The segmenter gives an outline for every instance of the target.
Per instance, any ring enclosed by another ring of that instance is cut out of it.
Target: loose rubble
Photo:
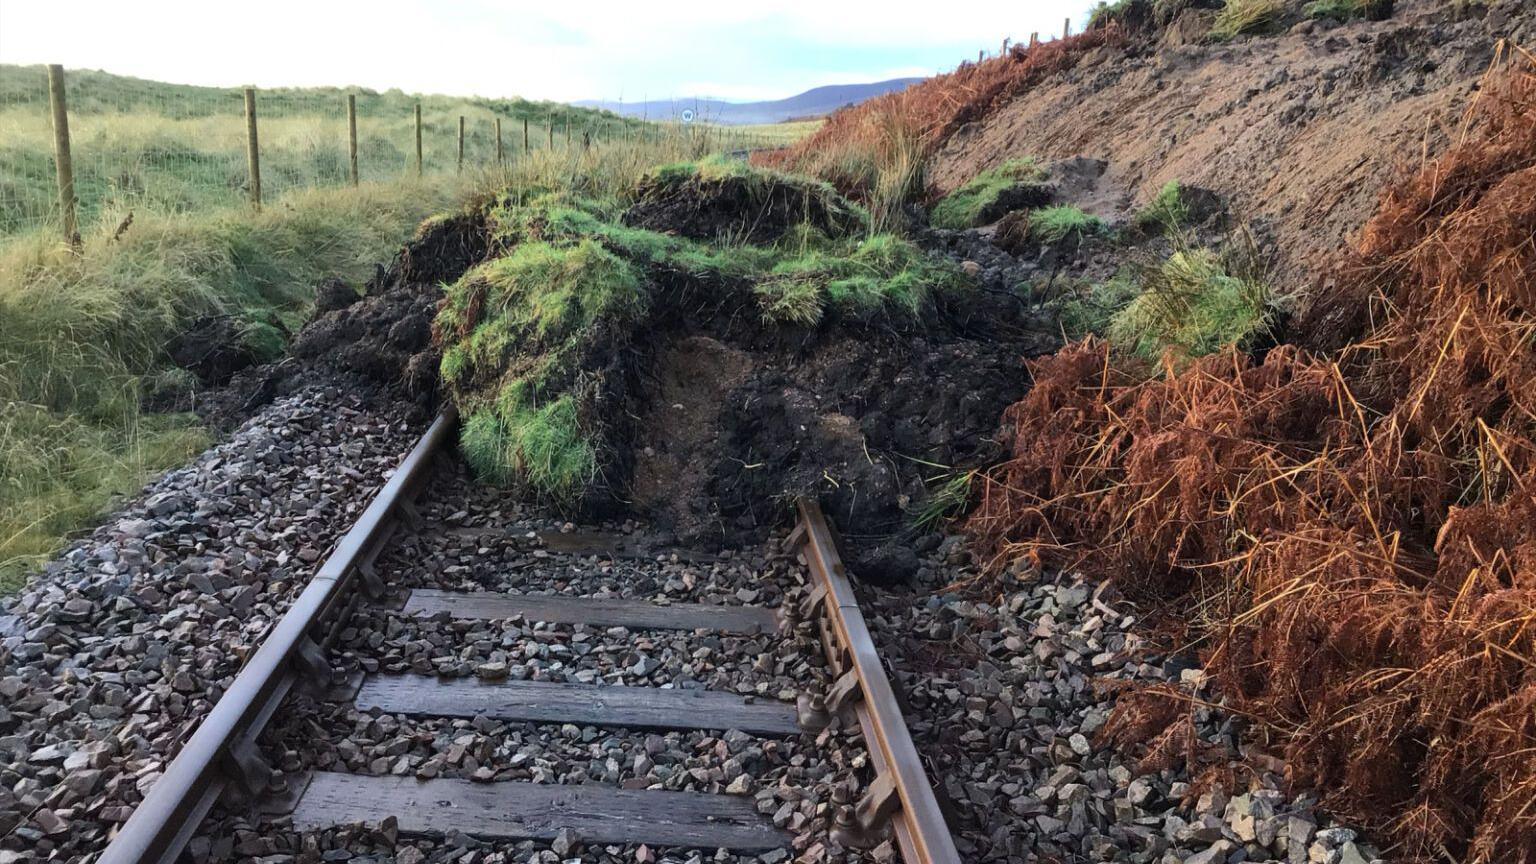
[[[420,431],[387,401],[371,399],[368,389],[320,387],[275,402],[189,466],[162,476],[88,539],[78,542],[0,609],[0,862],[77,859],[99,852],[111,827],[124,821],[163,769],[167,757],[229,684],[241,663],[308,578],[335,538],[353,522]]]
[[[957,843],[966,862],[1134,862],[1138,864],[1236,864],[1240,862],[1281,862],[1285,864],[1366,864],[1379,858],[1347,828],[1332,827],[1313,809],[1314,797],[1285,795],[1282,778],[1272,771],[1247,772],[1243,789],[1198,788],[1183,770],[1138,775],[1134,758],[1101,745],[1096,737],[1114,708],[1113,682],[1202,681],[1204,676],[1184,658],[1159,654],[1136,633],[1137,613],[1108,586],[1070,573],[1014,576],[993,595],[977,593],[978,573],[962,538],[931,535],[918,543],[929,550],[912,591],[865,591],[861,600],[879,646],[907,698],[906,719],[940,792],[958,816]],[[1202,738],[1240,761],[1238,730],[1218,709],[1198,709],[1195,722]]]

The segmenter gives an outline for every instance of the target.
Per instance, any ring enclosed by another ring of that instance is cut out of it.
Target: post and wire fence
[[[779,144],[773,137],[727,127],[650,122],[561,105],[514,99],[460,99],[363,90],[220,88],[172,85],[61,67],[0,66],[0,238],[53,225],[74,245],[90,225],[106,230],[132,208],[182,214],[241,204],[259,209],[296,190],[439,176],[449,178],[502,167],[545,150],[558,154],[681,135],[709,137],[711,149],[744,151]],[[505,141],[502,120],[522,121],[521,148]]]

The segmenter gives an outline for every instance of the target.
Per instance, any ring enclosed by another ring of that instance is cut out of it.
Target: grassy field
[[[754,146],[773,147],[786,147],[794,144],[815,133],[824,123],[824,119],[819,118],[814,120],[792,121],[773,124],[760,124],[726,127],[734,133],[754,142]]]
[[[465,164],[473,169],[496,165],[495,120],[502,120],[504,150],[508,161],[522,156],[524,120],[528,123],[530,150],[547,148],[553,127],[555,148],[580,147],[585,133],[600,147],[677,134],[670,128],[593,110],[520,99],[463,98],[335,88],[261,90],[258,95],[263,191],[268,200],[295,189],[346,185],[348,178],[346,95],[357,96],[360,176],[365,180],[394,181],[415,173],[414,105],[423,106],[423,173],[448,176],[457,173],[458,117],[466,118]],[[193,212],[241,202],[249,193],[241,90],[175,85],[83,70],[66,70],[73,158],[82,226],[112,231],[116,214],[129,208],[162,212]],[[56,194],[45,74],[41,67],[0,65],[0,235],[22,232],[56,216]],[[771,146],[799,133],[774,126],[757,131],[696,129],[696,133]]]
[[[651,168],[738,145],[752,134],[701,126],[690,129],[614,122],[612,139],[601,138],[591,147],[565,147],[560,113],[556,147],[540,147],[499,169],[439,170],[421,179],[394,170],[355,189],[338,182],[307,189],[312,180],[335,177],[334,146],[313,138],[313,118],[278,116],[264,121],[264,177],[285,176],[293,181],[267,193],[268,206],[259,214],[241,201],[236,167],[227,167],[228,188],[208,185],[204,172],[213,164],[241,165],[241,141],[213,111],[171,113],[165,105],[214,98],[204,91],[102,76],[106,94],[81,85],[71,107],[77,142],[110,138],[126,153],[201,153],[182,161],[143,158],[135,183],[109,187],[82,219],[83,249],[77,255],[60,242],[52,226],[32,227],[0,240],[0,591],[16,589],[26,573],[156,472],[179,464],[208,444],[209,436],[191,415],[146,414],[140,407],[145,392],[193,383],[165,357],[166,346],[190,321],[209,313],[234,315],[262,333],[293,332],[310,313],[315,282],[330,275],[359,281],[392,255],[421,221],[488,189],[567,190],[604,197],[632,187]],[[0,183],[10,192],[26,186],[34,197],[51,196],[52,166],[45,134],[11,137],[6,129],[0,148],[11,156],[30,149],[41,166],[19,174],[0,161]],[[382,140],[408,127],[413,96],[374,93],[378,105],[394,105],[393,120],[378,120],[371,135]],[[428,123],[455,130],[461,103],[423,101]],[[482,120],[502,111],[544,117],[549,105],[515,102],[480,104]],[[25,116],[13,89],[4,90],[4,123]],[[573,110],[573,122],[591,119],[595,129],[606,118]],[[131,210],[135,219],[119,237],[116,230]],[[30,71],[6,67],[3,82]],[[340,104],[339,89],[323,98]]]
[[[0,446],[0,590],[17,586],[21,574],[91,522],[120,495],[133,493],[152,473],[179,464],[206,445],[208,437],[191,415],[147,415],[140,410],[141,395],[156,386],[190,386],[189,376],[169,367],[164,346],[190,321],[205,313],[231,314],[259,324],[297,325],[310,309],[315,281],[330,274],[361,280],[377,262],[387,260],[421,219],[460,200],[475,184],[413,181],[295,192],[260,214],[239,206],[192,214],[142,214],[119,240],[92,234],[78,256],[39,231],[9,240],[0,249]]]

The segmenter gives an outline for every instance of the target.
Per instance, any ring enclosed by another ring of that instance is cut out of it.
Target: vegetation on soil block
[[[1172,233],[1182,228],[1189,218],[1189,209],[1185,201],[1182,185],[1177,181],[1170,181],[1161,187],[1158,193],[1147,206],[1137,211],[1133,218],[1133,224],[1142,231],[1160,230]]]
[[[739,161],[708,159],[668,164],[646,173],[625,196],[604,196],[530,188],[504,194],[486,210],[496,255],[451,285],[433,328],[443,352],[440,372],[465,416],[463,450],[477,473],[496,482],[522,486],[558,505],[576,504],[607,459],[598,405],[604,382],[621,373],[611,365],[636,333],[692,296],[732,310],[755,312],[763,326],[817,327],[839,320],[913,322],[936,294],[963,289],[967,282],[957,267],[892,234],[868,234],[866,215],[824,183],[750,167]]]
[[[1058,243],[1071,237],[1081,238],[1086,235],[1100,233],[1106,230],[1106,224],[1099,218],[1088,214],[1074,206],[1064,205],[1044,208],[1032,212],[1029,217],[1030,235],[1043,243]]]
[[[930,215],[931,224],[938,228],[959,229],[975,227],[982,223],[983,214],[988,213],[1004,193],[1024,184],[1038,184],[1046,179],[1047,173],[1032,159],[1008,160],[997,168],[981,172],[969,182],[935,204]]]
[[[498,483],[524,480],[537,491],[566,501],[577,496],[592,478],[597,462],[589,430],[583,430],[573,395],[582,357],[600,327],[621,326],[636,319],[644,310],[645,297],[636,268],[591,239],[584,239],[566,247],[537,241],[520,244],[507,255],[473,268],[449,288],[435,326],[448,343],[440,369],[465,417],[462,442],[466,458],[476,471]]]

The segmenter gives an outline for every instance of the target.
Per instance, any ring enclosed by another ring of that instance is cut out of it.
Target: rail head
[[[927,776],[849,581],[829,522],[816,501],[801,497],[797,503],[801,523],[790,540],[800,545],[800,553],[817,584],[820,606],[825,622],[824,632],[834,636],[837,644],[827,644],[828,652],[840,651],[858,682],[858,701],[854,704],[878,777],[857,809],[862,814],[889,818],[906,864],[960,864],[960,858],[944,816]]]
[[[325,663],[317,653],[316,627],[350,586],[358,569],[390,534],[398,507],[407,501],[430,469],[431,457],[443,446],[458,420],[451,407],[438,416],[349,530],[338,542],[307,585],[267,635],[98,859],[98,864],[168,864],[176,860],[206,814],[233,780],[248,786],[267,772],[254,751],[254,741],[306,664]]]

